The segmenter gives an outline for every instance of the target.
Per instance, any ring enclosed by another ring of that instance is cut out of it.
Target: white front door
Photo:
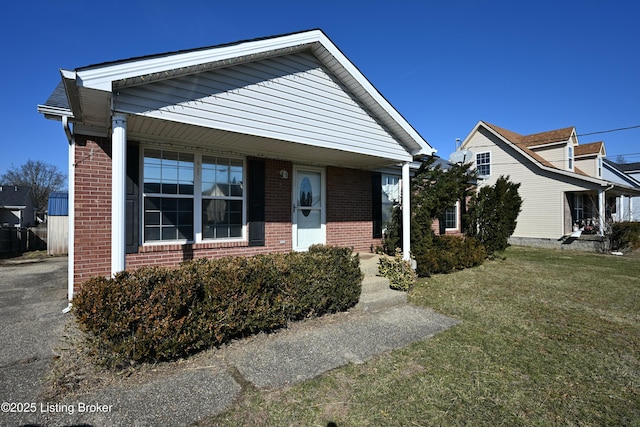
[[[324,194],[325,189],[324,180],[324,171],[321,169],[300,167],[294,169],[295,175],[293,190],[293,244],[294,250],[301,251],[307,250],[312,244],[324,244],[326,240],[325,233],[325,227],[326,221],[325,217]]]

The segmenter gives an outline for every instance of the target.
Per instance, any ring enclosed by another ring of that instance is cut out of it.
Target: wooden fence
[[[2,227],[0,230],[0,253],[19,253],[38,250],[45,250],[47,247],[47,228],[26,228]]]

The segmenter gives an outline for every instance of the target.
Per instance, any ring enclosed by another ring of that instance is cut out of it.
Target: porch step
[[[364,311],[377,311],[386,308],[399,305],[406,304],[407,296],[405,292],[391,289],[389,280],[378,275],[378,266],[380,256],[371,254],[363,254],[360,259],[360,266],[364,276],[361,295],[358,303],[353,309]]]

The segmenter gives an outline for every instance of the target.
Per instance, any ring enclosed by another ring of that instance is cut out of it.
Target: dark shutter
[[[139,244],[139,234],[140,230],[139,223],[139,146],[136,144],[128,143],[127,148],[127,163],[126,171],[127,175],[126,184],[126,253],[137,253]]]
[[[373,233],[373,238],[382,238],[382,181],[381,174],[373,172],[372,175],[372,211]]]
[[[248,193],[247,197],[248,203],[249,246],[265,246],[265,164],[264,160],[258,159],[248,159],[247,164]]]

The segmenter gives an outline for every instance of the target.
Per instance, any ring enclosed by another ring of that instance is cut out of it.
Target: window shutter
[[[381,173],[372,173],[372,212],[373,234],[372,238],[382,238],[382,183]]]
[[[265,161],[260,159],[248,159],[247,164],[248,194],[247,193],[248,207],[249,239],[249,246],[265,246]]]
[[[127,175],[126,184],[126,253],[138,253],[140,227],[139,226],[139,146],[136,144],[128,143],[127,148],[127,160],[126,171]]]

